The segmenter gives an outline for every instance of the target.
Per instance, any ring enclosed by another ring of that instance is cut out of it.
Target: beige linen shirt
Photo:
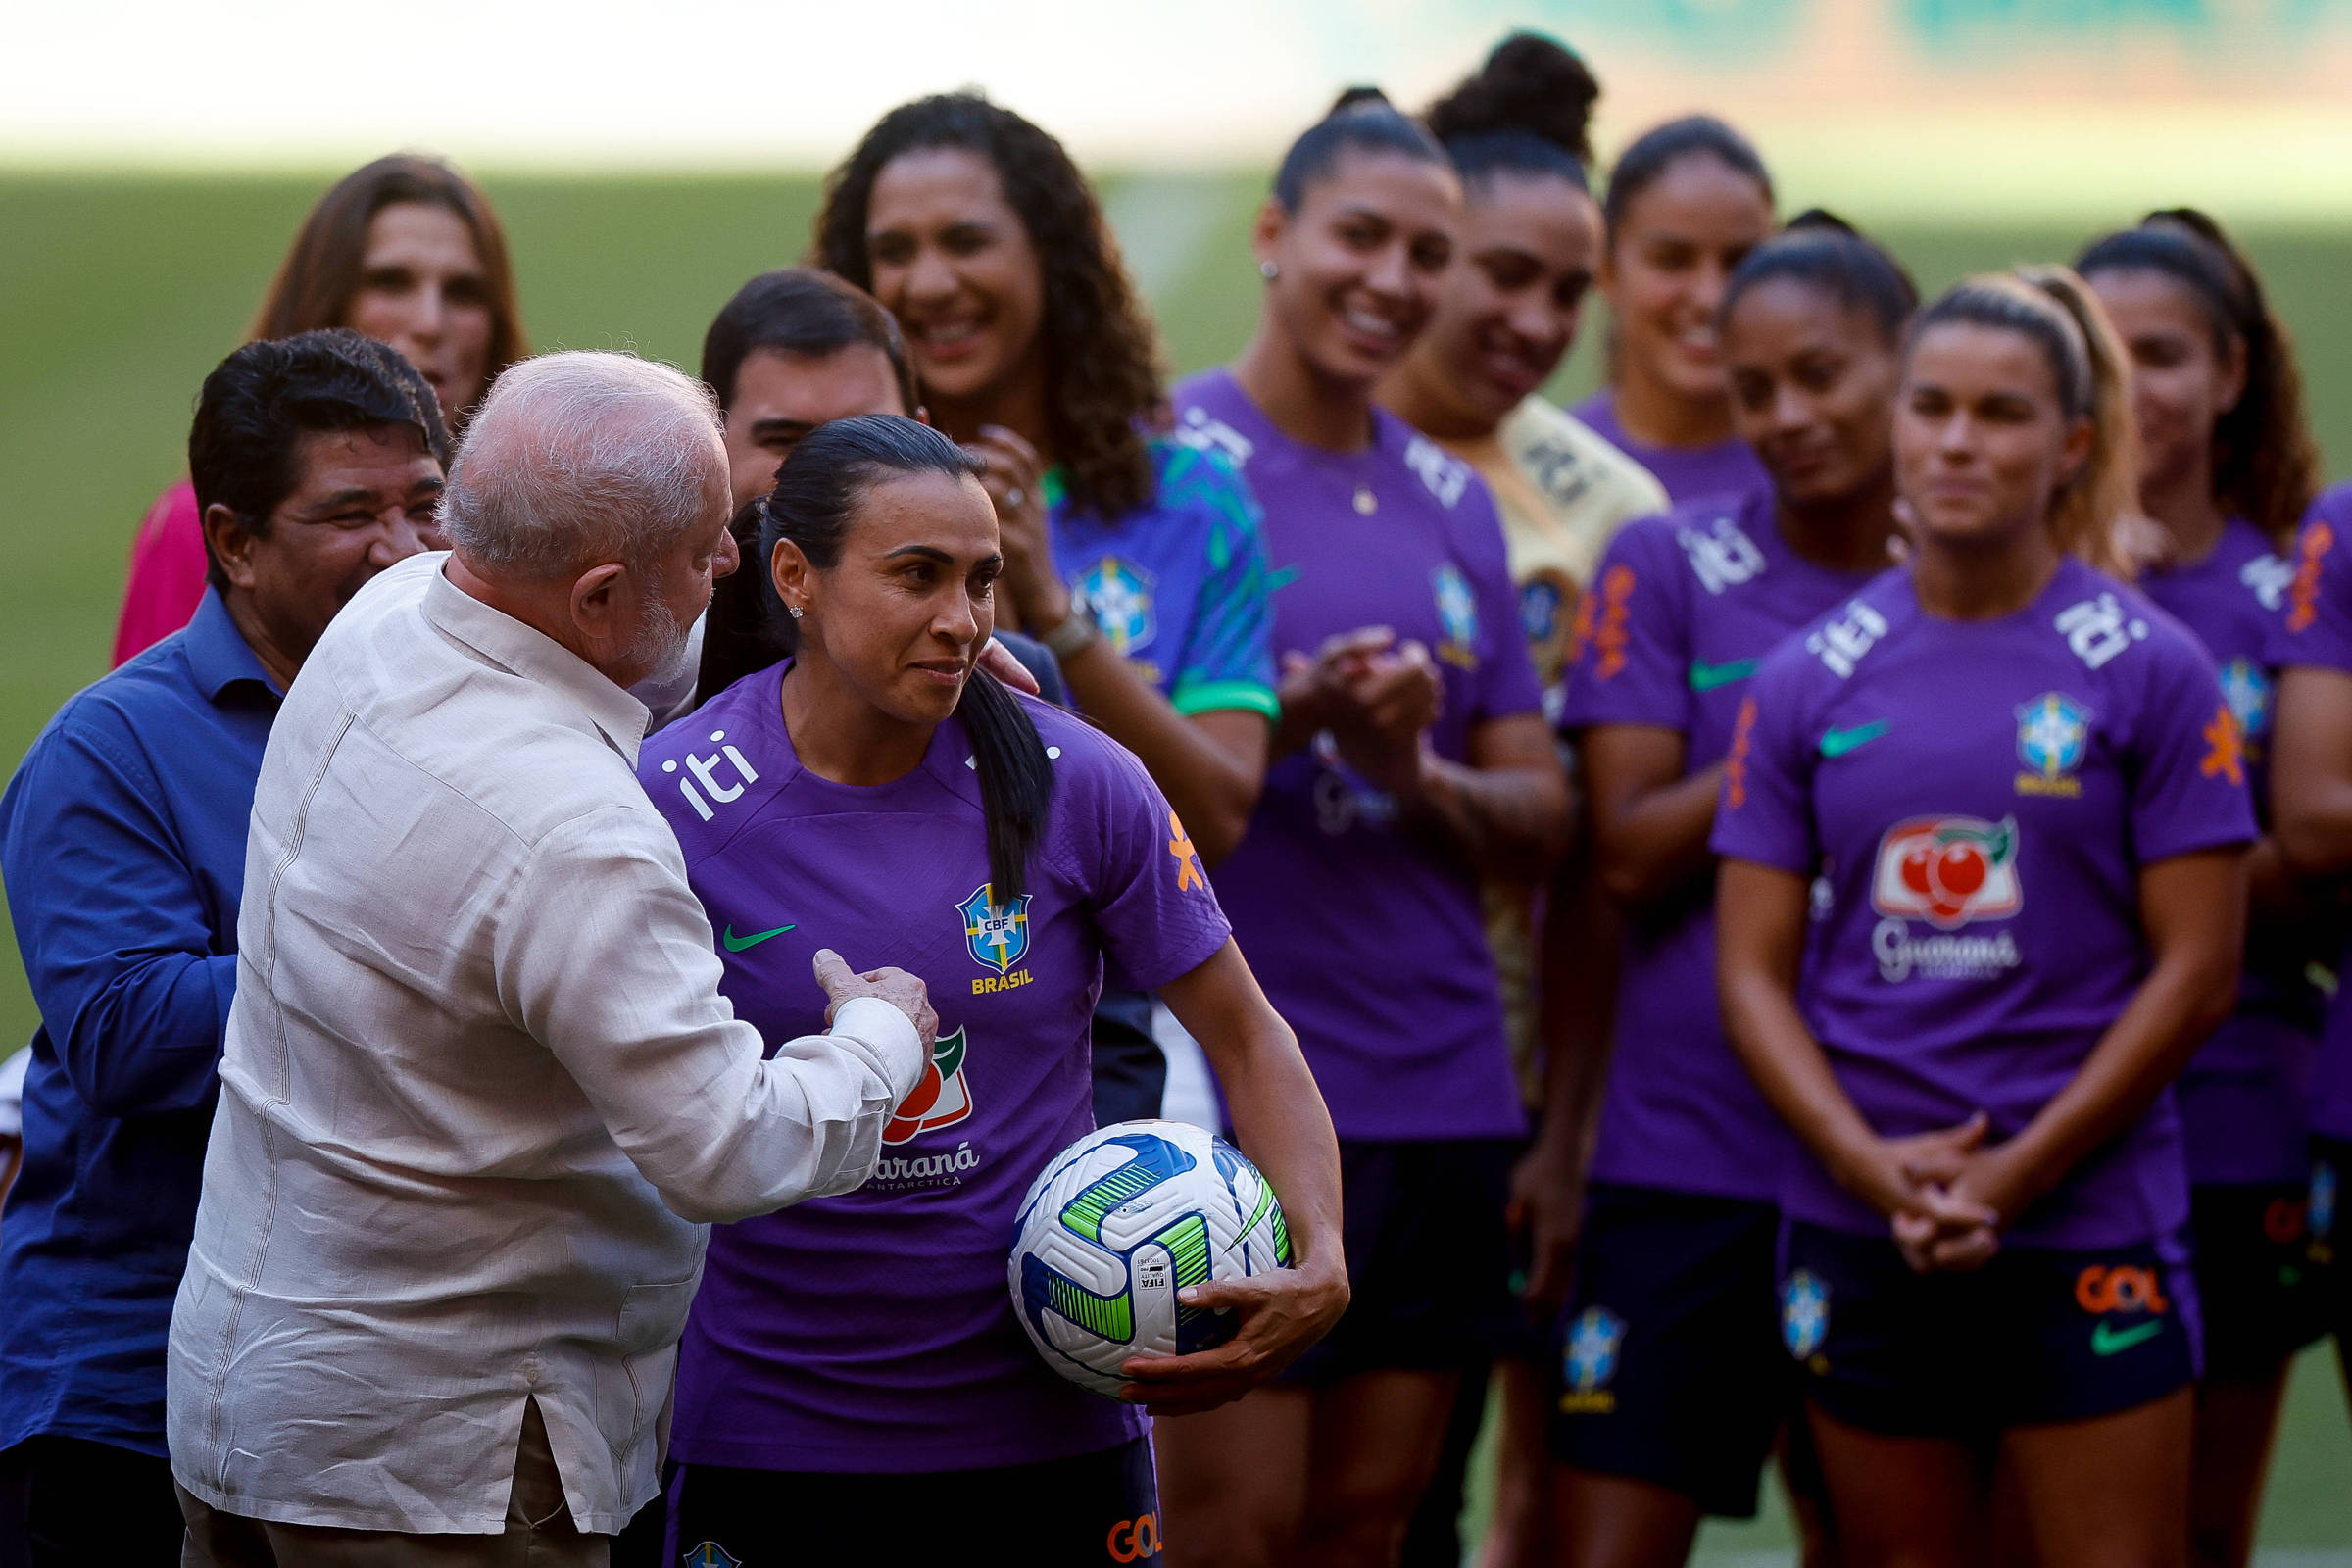
[[[431,1533],[502,1531],[526,1398],[539,1401],[573,1517],[583,1531],[613,1533],[653,1494],[678,1339],[703,1264],[705,1225],[859,1187],[875,1168],[884,1121],[925,1065],[916,1031],[901,1012],[871,998],[843,1005],[830,1035],[784,1042],[773,1060],[716,991],[722,968],[670,829],[642,794],[632,770],[647,710],[554,641],[455,588],[432,554],[385,571],[338,615],[289,692],[266,752],[254,805],[239,934],[240,959],[193,1243],[168,1348],[168,1434],[174,1476],[215,1509],[283,1523]]]

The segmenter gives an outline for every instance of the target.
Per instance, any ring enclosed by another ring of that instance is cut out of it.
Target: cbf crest
[[[1454,564],[1448,562],[1432,570],[1433,594],[1445,639],[1438,650],[1440,659],[1468,670],[1477,666],[1476,646],[1479,630],[1477,599],[1464,573]]]
[[[1007,905],[1000,905],[993,898],[993,884],[985,883],[956,907],[963,920],[968,950],[977,963],[1004,976],[1025,956],[1030,942],[1029,914],[1030,895],[1023,894]]]
[[[1565,1386],[1559,1405],[1566,1413],[1607,1413],[1614,1408],[1614,1396],[1606,1389],[1618,1368],[1627,1328],[1626,1321],[1604,1307],[1593,1304],[1578,1315],[1569,1327],[1563,1348],[1562,1370]]]
[[[2270,727],[2273,699],[2273,681],[2267,670],[2253,661],[2239,656],[2225,664],[2220,673],[2223,691],[2242,736],[2249,742],[2263,736]]]
[[[1104,557],[1078,577],[1075,587],[1077,600],[1114,651],[1123,657],[1151,643],[1156,632],[1154,602],[1156,578],[1150,570],[1115,557]]]
[[[1801,1362],[1812,1357],[1826,1339],[1829,1316],[1829,1287],[1810,1270],[1799,1268],[1788,1275],[1782,1285],[1781,1323],[1784,1342],[1790,1354]]]
[[[2018,756],[2028,770],[2019,774],[2014,784],[2018,794],[2072,798],[2081,796],[2082,786],[2075,775],[2086,757],[2091,713],[2085,707],[2065,693],[2049,692],[2016,709]]]

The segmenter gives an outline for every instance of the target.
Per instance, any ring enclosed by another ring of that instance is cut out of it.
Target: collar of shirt
[[[435,628],[487,661],[532,680],[573,701],[633,768],[651,716],[646,705],[544,633],[464,592],[436,565],[423,602],[423,615]]]
[[[283,695],[238,629],[217,587],[208,586],[195,613],[181,637],[181,649],[192,682],[207,701],[218,704],[225,689],[242,682],[257,682],[273,702]]]

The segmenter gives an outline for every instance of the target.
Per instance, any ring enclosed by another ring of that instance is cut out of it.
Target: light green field
[[[128,540],[146,505],[178,471],[193,396],[206,370],[236,343],[282,247],[322,178],[0,176],[0,760],[12,765],[62,699],[104,671]],[[708,318],[749,273],[799,259],[816,193],[806,177],[487,180],[511,229],[527,323],[540,347],[621,347],[693,368]],[[1173,369],[1187,372],[1231,355],[1253,320],[1255,283],[1243,243],[1258,181],[1238,177],[1112,181],[1109,204],[1139,276],[1159,312]],[[2300,343],[2319,432],[2335,474],[2352,467],[2352,314],[2342,309],[2352,270],[2352,231],[2272,228],[2245,235]],[[2332,1366],[2313,1357],[2300,1368],[2264,1531],[2265,1545],[2352,1566],[2352,1443]],[[2134,217],[2132,209],[2087,207],[2077,222],[1945,227],[1890,222],[1885,233],[1930,291],[1970,270],[2070,255],[2092,232]],[[1771,1516],[1751,1527],[1710,1530],[1702,1544],[1711,1561],[1785,1550],[1786,1530]],[[29,1036],[37,1020],[17,963],[0,960],[0,1054]],[[1563,394],[1591,386],[1597,328],[1560,379]]]

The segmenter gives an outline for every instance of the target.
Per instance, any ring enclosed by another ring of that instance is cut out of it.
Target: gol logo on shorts
[[[2079,1305],[2089,1314],[2145,1312],[2160,1315],[2169,1311],[2171,1303],[2163,1294],[2157,1269],[2134,1265],[2109,1266],[2092,1265],[2084,1268],[2078,1277],[2075,1294]]]
[[[1110,1529],[1106,1542],[1106,1548],[1111,1561],[1126,1564],[1157,1556],[1161,1550],[1161,1540],[1156,1513],[1148,1512],[1132,1520],[1122,1520]]]

